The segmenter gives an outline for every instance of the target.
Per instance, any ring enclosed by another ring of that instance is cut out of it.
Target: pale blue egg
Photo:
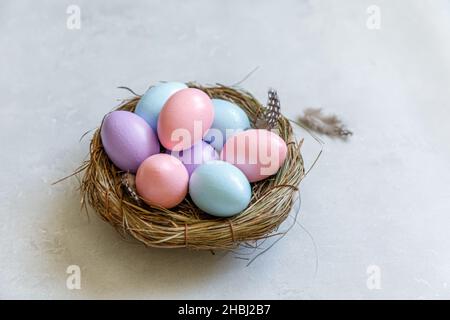
[[[204,137],[204,141],[209,143],[219,152],[220,152],[227,139],[232,135],[250,128],[250,122],[248,116],[240,107],[233,103],[222,99],[212,99],[214,107],[214,121],[211,128]]]
[[[219,160],[213,160],[205,163],[196,168],[190,177],[189,186],[189,192],[192,200],[200,209],[214,216],[221,217],[229,217],[240,213],[249,205],[251,198],[251,186],[245,175],[236,167],[226,162]]]
[[[175,93],[180,90],[187,88],[186,84],[178,82],[161,82],[150,88],[147,91],[140,99],[135,109],[135,113],[144,119],[152,128],[156,133],[157,127],[157,123],[159,114],[166,101]]]

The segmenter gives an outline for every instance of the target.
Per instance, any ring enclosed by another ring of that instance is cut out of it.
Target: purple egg
[[[191,148],[185,150],[177,151],[166,150],[166,153],[170,154],[175,157],[179,159],[185,166],[190,176],[195,169],[200,165],[210,160],[216,160],[220,158],[216,150],[210,145],[204,141],[200,141],[192,146]]]
[[[101,129],[101,138],[103,146],[110,160],[119,168],[124,171],[135,173],[140,165],[145,159],[154,154],[159,153],[160,149],[159,142],[156,135],[146,121],[134,113],[126,111],[115,111],[108,114],[104,119]]]

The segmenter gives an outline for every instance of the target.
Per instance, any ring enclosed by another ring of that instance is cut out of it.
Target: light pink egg
[[[262,180],[276,173],[286,159],[287,151],[287,146],[284,140],[274,133],[264,129],[251,129],[236,134],[227,140],[221,152],[221,159],[234,165],[242,171],[250,182],[254,182]]]
[[[146,159],[139,167],[136,176],[136,186],[138,194],[143,198],[147,204],[160,206],[166,208],[171,208],[183,201],[188,191],[188,184],[189,178],[188,171],[180,160],[168,154],[156,154]]]
[[[166,103],[159,114],[157,130],[161,144],[166,148],[173,151],[178,151],[187,149],[196,143],[202,140],[206,133],[210,128],[214,119],[214,108],[211,100],[205,92],[194,88],[187,88],[179,91],[172,95]]]

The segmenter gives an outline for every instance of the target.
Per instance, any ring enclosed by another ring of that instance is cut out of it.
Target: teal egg
[[[190,177],[189,186],[189,193],[194,203],[203,211],[217,217],[229,217],[240,213],[249,205],[251,198],[251,186],[245,175],[236,167],[226,162],[219,160],[213,160],[205,163],[196,168]]]
[[[150,88],[147,91],[140,99],[135,109],[135,113],[144,119],[152,128],[156,133],[157,127],[157,123],[159,114],[166,101],[170,98],[169,97],[178,91],[187,88],[186,84],[178,82],[161,82]]]
[[[210,143],[216,150],[220,152],[227,139],[234,134],[251,128],[249,119],[247,115],[240,107],[233,103],[222,99],[212,99],[214,110],[214,121],[211,128],[204,137],[204,141]]]

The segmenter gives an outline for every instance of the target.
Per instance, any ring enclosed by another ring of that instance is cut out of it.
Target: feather
[[[137,194],[135,180],[135,175],[132,174],[128,172],[122,174],[121,181],[122,184],[129,195],[130,196],[139,204],[141,203],[139,196]]]
[[[321,108],[309,108],[304,110],[304,115],[299,118],[299,122],[310,130],[323,134],[334,137],[339,137],[345,139],[349,136],[353,134],[350,130],[346,129],[345,125],[342,122],[336,115],[323,115]]]
[[[256,128],[267,129],[271,129],[275,127],[280,116],[280,103],[277,92],[276,90],[272,88],[268,90],[268,100],[266,108],[264,112],[261,117],[256,120]]]
[[[280,103],[277,92],[275,89],[269,89],[268,94],[268,100],[267,107],[265,115],[266,121],[267,119],[268,127],[269,129],[273,128],[276,124],[280,116]]]

